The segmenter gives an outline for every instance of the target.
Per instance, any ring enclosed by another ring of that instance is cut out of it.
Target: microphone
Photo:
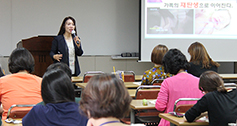
[[[70,33],[74,36],[73,37],[77,36],[75,34],[75,30],[72,30],[72,33]],[[77,44],[79,44],[79,41],[76,41]],[[79,39],[81,38],[79,37],[78,37]]]

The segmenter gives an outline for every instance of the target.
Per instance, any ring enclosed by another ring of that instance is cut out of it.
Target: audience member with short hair
[[[164,113],[172,112],[173,110],[175,101],[180,98],[200,98],[204,95],[202,93],[198,88],[198,86],[199,78],[196,77],[186,72],[186,71],[189,67],[189,64],[185,56],[180,50],[176,49],[170,49],[165,55],[163,58],[163,63],[166,74],[167,73],[173,74],[173,76],[165,79],[162,83],[161,85],[160,92],[159,92],[155,106],[158,111],[164,111]],[[162,118],[158,126],[168,126],[170,125],[169,121],[167,121],[163,119]],[[181,102],[181,104],[185,104],[196,103],[193,101],[183,101],[185,102]]]
[[[130,109],[130,104],[132,99],[124,85],[122,80],[118,79],[114,74],[102,74],[100,75],[96,75],[91,78],[82,93],[82,98],[80,102],[80,107],[82,111],[86,114],[89,119],[87,126],[126,126],[126,124],[121,124],[120,119],[127,115]]]
[[[41,83],[42,79],[39,77],[35,75],[34,75],[30,73],[34,70],[34,66],[35,64],[34,59],[30,52],[27,49],[23,48],[16,48],[11,54],[8,60],[8,64],[9,70],[12,74],[7,75],[0,78],[0,97],[3,108],[4,111],[2,115],[2,119],[5,120],[6,118],[8,109],[14,104],[36,104],[41,101],[42,101],[41,94],[40,89],[41,91]],[[17,108],[20,109],[22,108]]]
[[[42,84],[41,93],[43,100],[46,105],[38,105],[34,106],[31,110],[23,119],[23,125],[25,126],[40,125],[38,126],[45,125],[67,125],[72,126],[70,125],[79,126],[86,126],[88,119],[80,113],[79,104],[75,103],[74,89],[71,80],[67,74],[63,70],[59,69],[51,69],[53,70],[48,70],[43,76]]]
[[[227,90],[224,86],[223,80],[222,79],[216,72],[212,71],[206,71],[200,76],[199,87],[200,90],[206,93],[194,106],[185,113],[185,120],[186,118],[188,122],[193,122],[199,116],[204,112],[208,111],[209,125],[212,126],[228,126],[228,123],[236,123],[237,115],[237,108],[236,110],[237,102],[237,93],[236,89],[231,89]]]
[[[152,85],[152,81],[155,79],[160,79],[162,80],[173,75],[169,74],[168,72],[167,75],[164,71],[164,68],[162,64],[162,59],[165,54],[168,50],[168,48],[164,45],[158,44],[160,45],[155,46],[152,52],[151,57],[151,62],[154,63],[154,67],[149,70],[145,71],[142,78],[142,83],[140,84],[145,85]]]
[[[203,72],[211,70],[217,72],[218,68],[221,65],[218,63],[213,61],[207,52],[207,51],[203,45],[199,42],[195,42],[191,44],[188,49],[188,53],[189,53],[191,57],[190,60],[190,65],[191,65],[189,69],[188,68],[188,73],[189,73],[197,77],[201,77],[200,76]]]

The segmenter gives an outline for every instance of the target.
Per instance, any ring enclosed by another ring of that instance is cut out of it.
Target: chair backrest
[[[174,108],[173,112],[174,111],[177,112],[184,113],[194,105],[195,104],[182,104],[177,106],[178,102],[183,101],[196,101],[200,99],[201,98],[179,98],[179,99],[175,101]]]
[[[35,106],[35,104],[27,104],[25,105],[13,105],[8,109],[7,118],[7,119],[10,118],[14,119],[17,118],[22,118],[30,111],[33,106]],[[15,107],[21,107],[30,108],[28,109],[21,109],[11,110]]]
[[[124,82],[135,82],[135,73],[132,71],[124,71]]]
[[[164,79],[155,79],[150,83],[153,85],[160,85],[161,87],[161,83],[162,83]]]
[[[154,85],[156,83],[162,83],[164,79],[153,79],[151,83],[152,84]]]
[[[152,86],[154,85],[142,85],[140,86],[136,89],[135,99],[156,99],[160,90],[158,89],[151,89],[154,88],[158,88],[161,86],[157,85]],[[145,89],[142,88],[147,88]],[[147,89],[148,88],[150,89]]]
[[[88,82],[90,78],[94,76],[95,75],[102,74],[105,72],[99,71],[87,71],[89,72],[85,72],[83,78],[83,83],[84,83]]]
[[[194,104],[181,104],[183,105],[178,105],[174,111],[177,112],[181,113],[185,113],[187,111],[192,107],[193,107]]]

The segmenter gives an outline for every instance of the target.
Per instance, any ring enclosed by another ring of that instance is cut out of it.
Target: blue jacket
[[[59,35],[57,36],[56,36],[52,42],[52,48],[51,46],[50,56],[54,61],[54,63],[58,62],[57,60],[53,59],[53,55],[58,54],[62,54],[63,56],[61,60],[61,62],[66,63],[68,66],[69,64],[69,60],[68,47],[66,43],[65,39],[63,35]],[[77,77],[80,73],[80,69],[78,60],[77,56],[81,56],[83,53],[82,47],[81,44],[79,48],[78,48],[75,43],[73,39],[73,42],[75,50],[75,74]],[[73,72],[72,74],[74,74]]]
[[[55,104],[49,103],[44,106],[45,105],[38,105],[34,106],[31,110],[22,120],[22,122],[23,126],[86,126],[88,119],[79,112],[79,106],[77,103],[73,102],[67,102],[63,103],[57,103]]]

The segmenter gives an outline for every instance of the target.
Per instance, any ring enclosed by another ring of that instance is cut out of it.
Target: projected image
[[[163,1],[161,0],[147,0],[148,3],[153,3],[158,2],[159,3]]]
[[[196,9],[195,12],[195,34],[218,34],[218,31],[222,31],[224,29],[229,29],[229,33],[230,32],[235,30],[235,27],[229,28],[231,27],[228,27],[231,22],[231,17],[232,17],[229,11],[230,10],[224,9]]]
[[[147,8],[147,34],[193,34],[193,9],[167,9],[151,8]]]

